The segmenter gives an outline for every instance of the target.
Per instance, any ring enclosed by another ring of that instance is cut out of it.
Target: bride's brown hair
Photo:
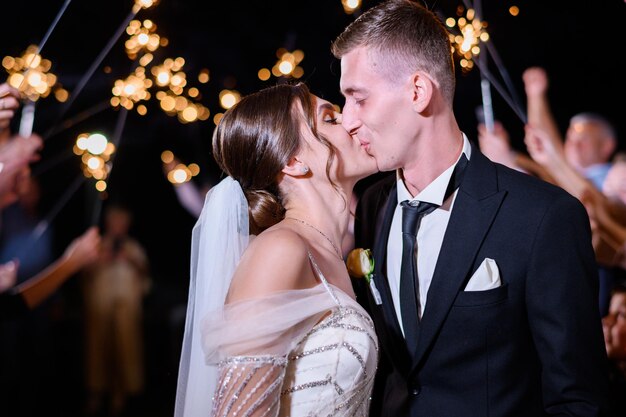
[[[270,87],[245,97],[224,114],[213,134],[213,152],[215,160],[224,172],[240,183],[249,204],[250,234],[257,234],[282,220],[285,212],[278,186],[278,179],[282,170],[297,153],[301,142],[301,106],[306,123],[317,138],[329,148],[330,156],[326,170],[327,177],[334,154],[331,144],[317,132],[315,106],[312,96],[305,84],[300,83],[293,85],[287,84]]]

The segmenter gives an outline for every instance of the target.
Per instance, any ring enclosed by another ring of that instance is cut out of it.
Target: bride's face
[[[328,140],[334,149],[335,155],[330,168],[330,176],[332,180],[359,180],[377,172],[377,165],[375,159],[367,153],[358,140],[350,135],[342,125],[341,115],[330,102],[313,95],[315,106],[318,133]],[[328,149],[310,134],[308,141],[313,151],[313,156],[317,162],[316,165],[325,170],[329,155]]]

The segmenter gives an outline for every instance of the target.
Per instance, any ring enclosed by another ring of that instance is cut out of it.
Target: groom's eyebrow
[[[344,95],[344,97],[351,96],[355,94],[357,94],[362,93],[363,89],[364,88],[354,87],[348,87],[341,91],[342,95]]]

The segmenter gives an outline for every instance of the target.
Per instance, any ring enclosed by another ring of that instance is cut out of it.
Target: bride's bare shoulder
[[[233,277],[228,297],[228,302],[258,297],[285,290],[309,288],[316,283],[310,267],[306,242],[300,235],[288,228],[274,228],[265,231],[253,239],[242,257]]]

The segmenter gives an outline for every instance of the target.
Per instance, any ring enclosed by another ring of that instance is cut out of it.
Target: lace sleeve
[[[212,416],[217,417],[241,416],[248,417],[277,417],[280,407],[279,398],[287,364],[287,357],[263,356],[238,356],[226,359],[219,364],[219,378],[216,392],[213,401]]]
[[[310,289],[282,291],[266,297],[243,301],[225,306],[220,312],[214,312],[206,317],[202,324],[202,344],[206,359],[206,363],[217,367],[217,379],[215,387],[212,391],[212,416],[219,417],[244,416],[277,416],[280,406],[280,397],[289,354],[310,329],[314,326],[327,311],[335,306],[334,302],[323,287],[320,285]]]

